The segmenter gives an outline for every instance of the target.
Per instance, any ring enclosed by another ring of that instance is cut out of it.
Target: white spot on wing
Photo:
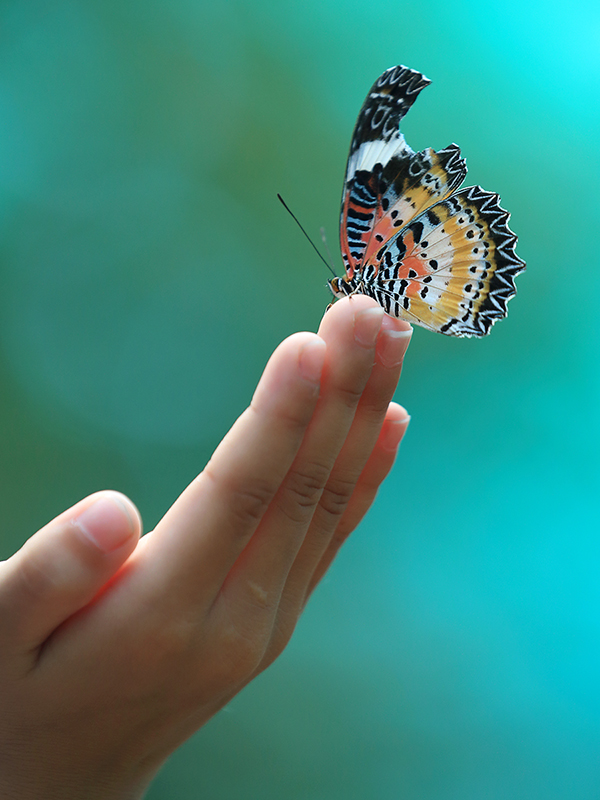
[[[375,164],[379,163],[385,166],[393,156],[399,152],[408,153],[415,153],[407,144],[402,133],[398,133],[398,135],[391,138],[389,141],[379,140],[363,142],[357,150],[349,157],[347,168],[346,181],[352,180],[357,170],[372,171]]]

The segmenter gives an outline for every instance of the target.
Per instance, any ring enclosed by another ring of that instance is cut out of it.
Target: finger
[[[243,615],[249,607],[258,608],[263,615],[276,608],[290,568],[303,541],[324,488],[353,421],[357,406],[373,366],[377,336],[383,317],[382,309],[366,296],[338,302],[327,314],[320,329],[320,334],[327,343],[327,353],[318,407],[308,428],[300,449],[285,480],[266,513],[260,528],[239,559],[225,586],[228,617],[232,617],[232,607]]]
[[[371,506],[381,484],[389,473],[395,460],[399,446],[409,425],[410,417],[402,406],[395,403],[391,403],[376,444],[361,474],[346,510],[336,528],[335,532],[311,577],[305,601],[333,562],[339,550],[350,534],[358,525]]]
[[[327,549],[351,498],[365,466],[378,440],[387,411],[399,378],[402,364],[412,333],[411,327],[406,322],[385,316],[377,344],[377,359],[368,383],[363,393],[350,431],[336,462],[313,517],[310,529],[292,568],[286,585],[283,611],[289,617],[299,614],[305,602],[306,594],[316,568]]]
[[[37,647],[63,622],[86,605],[115,574],[135,548],[141,531],[141,521],[136,508],[128,498],[114,491],[105,491],[91,495],[63,513],[31,537],[15,555],[0,565],[0,640],[5,648],[27,651]]]
[[[290,337],[280,345],[269,361],[250,406],[238,420],[217,449],[206,468],[178,499],[157,526],[143,553],[149,591],[161,591],[177,604],[210,606],[231,567],[254,532],[270,502],[282,483],[296,455],[318,400],[320,381],[325,355],[325,342],[315,334],[301,333]]]

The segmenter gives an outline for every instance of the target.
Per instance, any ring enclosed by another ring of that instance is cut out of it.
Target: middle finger
[[[271,648],[277,651],[289,636],[295,623],[305,604],[313,581],[313,577],[336,532],[337,527],[368,459],[377,441],[390,402],[398,382],[404,356],[413,330],[409,324],[386,315],[377,344],[376,363],[363,393],[349,433],[334,466],[314,514],[306,537],[290,571],[280,604],[279,613],[280,619]],[[278,637],[284,641],[277,642]]]
[[[221,603],[225,603],[227,615],[247,613],[248,606],[266,611],[268,616],[275,613],[288,573],[301,546],[322,493],[352,424],[358,404],[373,367],[377,337],[383,318],[382,310],[370,298],[360,296],[337,302],[326,315],[318,332],[328,345],[318,405],[293,464],[254,536],[238,559],[223,588]]]

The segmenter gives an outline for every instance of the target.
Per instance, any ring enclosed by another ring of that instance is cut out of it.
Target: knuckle
[[[368,401],[365,396],[361,405],[361,412],[367,421],[380,426],[382,424],[389,405],[388,397],[379,392],[374,392],[369,394]]]
[[[265,485],[260,485],[255,482],[254,485],[243,488],[239,487],[232,492],[231,503],[231,510],[232,514],[243,527],[253,526],[259,523],[269,504],[272,494],[271,490]]]
[[[276,417],[279,422],[286,430],[286,434],[295,437],[300,436],[306,427],[312,414],[312,409],[311,405],[304,402],[290,403],[289,401],[278,405],[275,409],[271,409],[270,413]],[[255,406],[253,401],[247,411],[259,417],[264,415],[265,409]]]
[[[356,481],[352,479],[338,476],[330,480],[327,484],[323,492],[321,499],[321,506],[327,514],[335,518],[339,518],[344,512],[353,493],[355,487]]]
[[[354,410],[361,399],[364,386],[357,387],[345,385],[347,386],[337,386],[337,393],[340,400],[345,407],[349,409]]]
[[[227,495],[230,513],[233,518],[239,525],[242,532],[246,533],[248,527],[253,527],[260,521],[273,497],[273,485],[268,481],[262,480],[257,476],[248,477],[243,485],[240,481],[227,481],[216,478],[207,466],[205,473],[213,482],[220,483]]]
[[[284,511],[295,519],[304,519],[306,512],[315,508],[320,498],[330,473],[330,466],[314,461],[313,463],[294,470],[289,474],[283,488],[285,500],[282,504]]]
[[[380,488],[385,476],[372,476],[365,474],[361,475],[359,490],[358,494],[362,503],[368,507],[372,504]]]
[[[38,553],[32,551],[23,553],[18,573],[21,591],[28,597],[35,601],[43,601],[50,597],[61,583],[59,571],[54,560],[50,559],[42,559]]]
[[[288,405],[279,409],[279,418],[290,431],[294,434],[300,434],[306,427],[311,417],[312,408],[305,402],[294,406]]]

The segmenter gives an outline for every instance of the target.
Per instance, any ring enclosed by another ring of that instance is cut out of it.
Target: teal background
[[[0,495],[4,517],[0,551],[6,557],[48,519],[92,491],[111,486],[132,496],[150,529],[196,472],[246,403],[270,351],[294,330],[315,329],[328,301],[327,274],[275,198],[280,191],[315,238],[324,224],[336,259],[339,199],[350,133],[367,90],[384,68],[403,62],[433,79],[403,124],[407,140],[416,149],[458,141],[469,164],[469,181],[500,192],[520,238],[518,254],[529,263],[508,316],[485,341],[450,340],[416,329],[397,397],[413,416],[398,463],[366,521],[345,548],[309,608],[285,655],[174,755],[148,792],[150,800],[187,798],[289,800],[596,800],[600,795],[599,347],[600,9],[597,2],[391,2],[221,2],[134,0],[0,2]]]

